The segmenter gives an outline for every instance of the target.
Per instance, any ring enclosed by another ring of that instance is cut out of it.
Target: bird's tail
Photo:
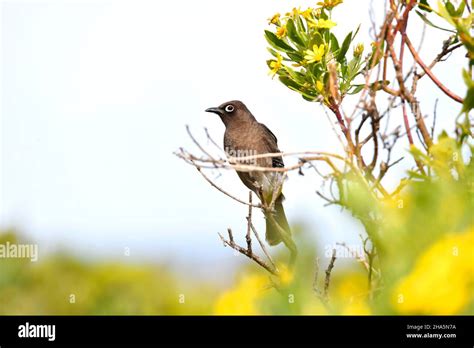
[[[282,241],[281,232],[275,224],[276,223],[282,228],[287,235],[291,235],[291,231],[288,223],[282,203],[284,199],[283,195],[280,195],[276,201],[274,207],[274,212],[265,214],[266,222],[266,240],[270,246],[278,245]],[[272,214],[273,219],[268,215]]]

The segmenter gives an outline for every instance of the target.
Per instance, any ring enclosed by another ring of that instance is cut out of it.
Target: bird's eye
[[[234,106],[229,104],[229,105],[226,106],[225,109],[226,112],[230,113],[234,111]]]

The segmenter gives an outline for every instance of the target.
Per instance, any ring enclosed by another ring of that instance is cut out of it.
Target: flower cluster
[[[262,296],[264,292],[267,283],[267,279],[263,276],[253,274],[240,279],[236,287],[224,293],[218,298],[214,307],[214,313],[218,315],[255,315],[259,314],[258,301]]]
[[[278,13],[268,19],[268,23],[274,29],[265,31],[266,39],[270,45],[269,51],[274,57],[266,62],[270,70],[269,74],[273,77],[278,76],[279,80],[289,88],[300,93],[306,100],[313,101],[317,100],[329,105],[331,101],[330,89],[326,88],[329,78],[329,65],[336,66],[338,75],[340,95],[349,94],[357,92],[352,81],[363,70],[363,45],[357,45],[353,50],[353,56],[352,61],[346,57],[349,48],[354,39],[356,33],[349,33],[341,44],[330,30],[337,25],[331,18],[332,11],[337,5],[341,4],[343,0],[325,0],[318,3],[318,7],[305,9],[295,8],[283,15]]]

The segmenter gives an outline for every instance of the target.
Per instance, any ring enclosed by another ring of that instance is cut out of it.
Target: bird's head
[[[244,104],[240,101],[232,101],[226,102],[217,107],[212,107],[205,110],[206,112],[210,112],[219,115],[226,127],[232,124],[237,124],[242,122],[246,122],[254,120],[254,117]]]

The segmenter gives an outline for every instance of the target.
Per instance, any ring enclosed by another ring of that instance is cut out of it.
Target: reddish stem
[[[410,146],[414,144],[408,119],[408,117],[406,109],[405,103],[402,99],[402,107],[404,123],[407,135],[409,142]]]
[[[329,107],[335,115],[337,119],[342,131],[346,137],[347,139],[348,130],[346,126],[342,116],[339,109],[338,105],[334,104],[329,105]]]
[[[464,100],[446,87],[439,80],[432,72],[429,68],[421,59],[406,34],[404,33],[405,42],[415,60],[421,67],[424,71],[437,86],[448,96],[452,99],[462,104]]]

